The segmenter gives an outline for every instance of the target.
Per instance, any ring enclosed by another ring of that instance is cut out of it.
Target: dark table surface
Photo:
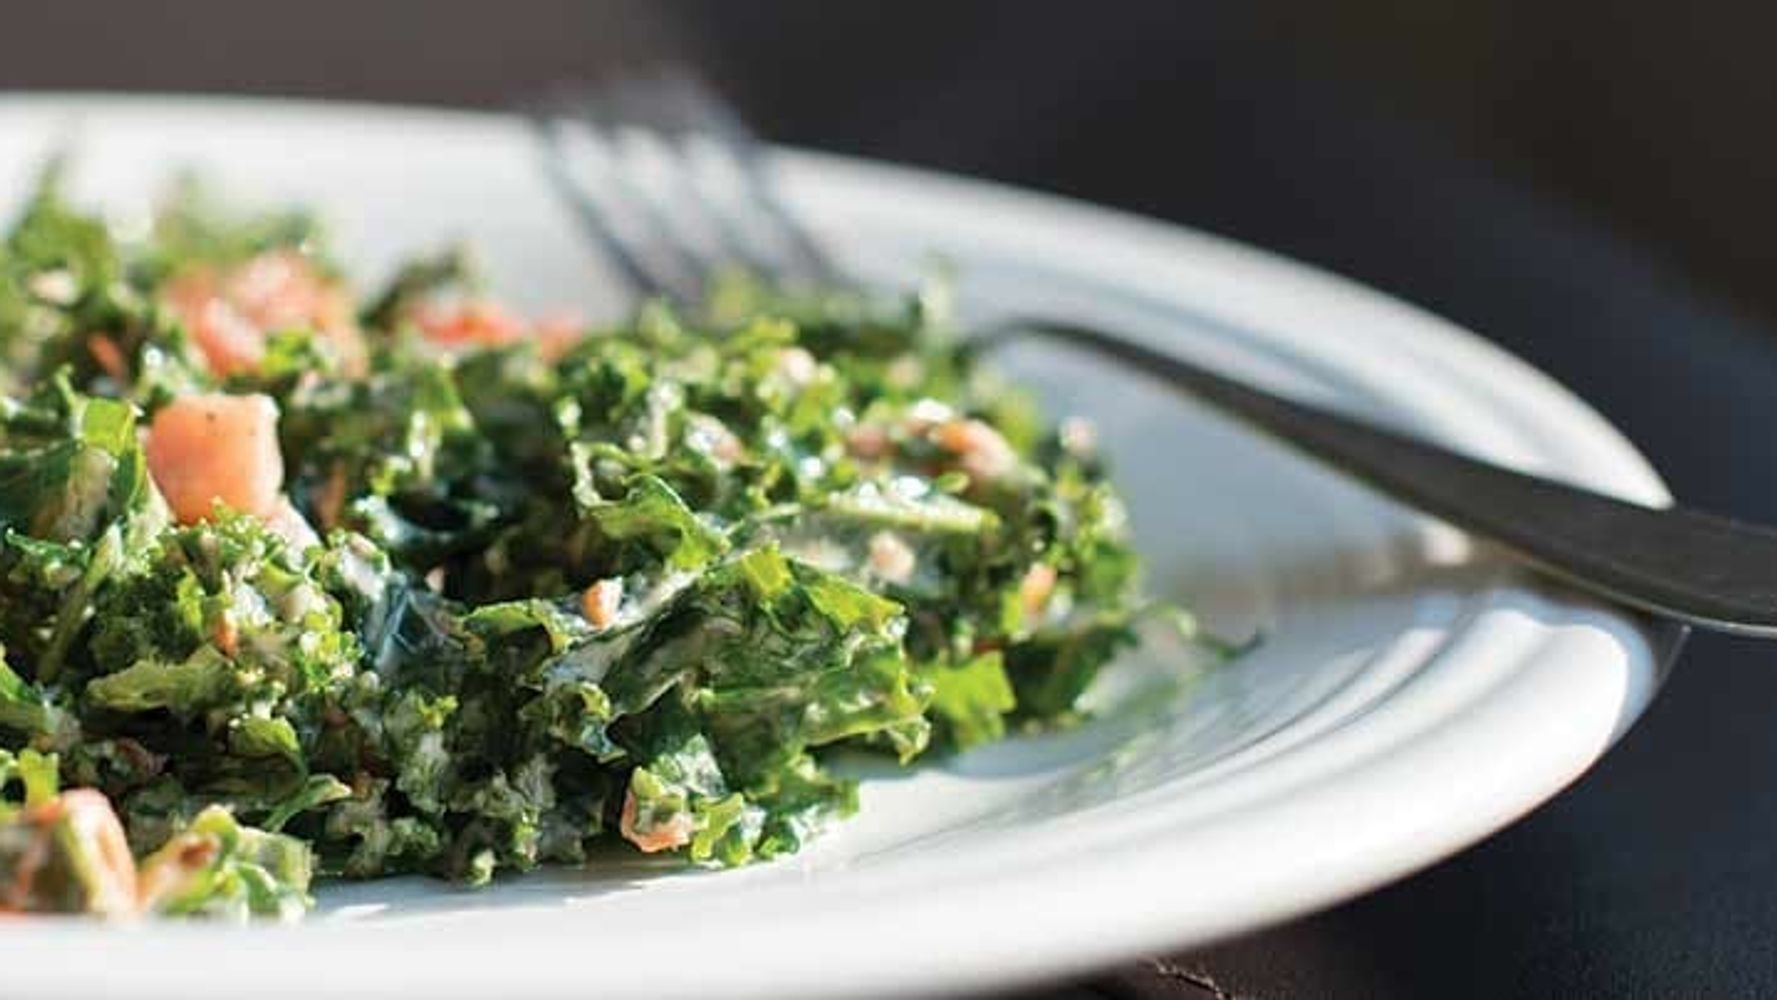
[[[676,3],[699,32],[704,63],[772,133],[791,141],[954,169],[1085,197],[1245,239],[1351,276],[1459,321],[1547,370],[1607,415],[1649,455],[1683,499],[1734,514],[1776,521],[1777,336],[1703,299],[1650,255],[1558,204],[1499,180],[1444,149],[1436,137],[1370,112],[1363,99],[1300,73],[1243,34],[1232,4],[1114,5],[1114,18],[1023,5],[1015,18],[1002,6],[758,4]],[[1337,909],[1209,948],[1131,965],[1031,994],[1068,997],[1313,996],[1777,996],[1777,796],[1771,793],[1777,761],[1777,648],[1701,636],[1645,719],[1589,776],[1520,823],[1433,869]],[[351,32],[326,31],[325,2],[281,13],[214,2],[117,8],[98,21],[89,3],[11,11],[47,33],[0,33],[0,85],[256,90],[493,105],[630,48],[624,11],[563,1],[487,13],[487,4],[430,4],[424,24],[376,5],[350,8]]]

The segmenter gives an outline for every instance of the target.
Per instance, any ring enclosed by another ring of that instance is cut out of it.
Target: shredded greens
[[[604,841],[726,866],[792,853],[857,804],[855,784],[829,767],[841,746],[910,760],[1068,721],[1094,674],[1134,638],[1137,569],[1121,506],[1085,436],[1046,425],[1025,397],[968,361],[937,290],[890,302],[840,295],[790,297],[737,278],[696,311],[651,304],[614,328],[524,320],[485,298],[461,251],[416,259],[381,292],[358,298],[327,254],[323,230],[300,212],[235,219],[189,184],[177,188],[146,237],[126,239],[65,201],[54,168],[0,244],[0,896],[0,909],[287,917],[304,909],[311,875],[362,878],[420,871],[472,884],[548,862],[578,863]]]

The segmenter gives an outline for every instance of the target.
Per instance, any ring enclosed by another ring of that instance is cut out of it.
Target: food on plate
[[[473,884],[545,863],[580,863],[601,842],[723,866],[790,854],[856,806],[856,784],[831,765],[840,748],[910,760],[1074,719],[1079,696],[1145,617],[1123,511],[1082,424],[1044,424],[1023,395],[972,364],[936,291],[880,302],[849,295],[789,296],[738,278],[696,310],[651,303],[609,328],[527,316],[490,296],[461,252],[418,258],[364,297],[301,212],[233,218],[192,187],[178,188],[145,234],[124,235],[68,204],[53,170],[0,245],[0,910],[243,917],[300,913],[312,878],[427,873]]]

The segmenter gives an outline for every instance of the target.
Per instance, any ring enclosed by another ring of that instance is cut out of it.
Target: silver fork
[[[670,67],[645,76],[619,78],[597,87],[561,88],[531,110],[530,122],[544,145],[546,172],[589,236],[617,266],[636,293],[691,302],[700,300],[719,271],[736,265],[785,285],[818,288],[852,284],[817,240],[784,206],[766,172],[764,144],[739,116],[693,74]]]
[[[1492,464],[1330,410],[1286,399],[1119,335],[1062,318],[1040,317],[1006,322],[973,338],[970,349],[986,352],[1008,341],[1038,336],[1061,340],[1125,364],[1219,408],[1395,499],[1497,543],[1536,569],[1596,595],[1677,622],[1747,636],[1777,639],[1777,530],[1682,508],[1651,508]],[[532,112],[548,175],[592,242],[612,258],[639,294],[696,303],[720,268],[734,263],[783,284],[815,286],[849,281],[776,194],[761,142],[722,100],[685,71],[670,69],[589,89],[560,92]]]

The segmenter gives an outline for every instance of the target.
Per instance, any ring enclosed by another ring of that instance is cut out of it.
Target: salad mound
[[[189,184],[175,189],[145,232],[126,233],[69,206],[53,168],[0,248],[0,910],[287,917],[304,909],[311,878],[429,873],[472,884],[548,862],[576,864],[604,842],[725,866],[791,853],[856,806],[856,785],[829,765],[840,747],[910,760],[1073,719],[1078,698],[1144,615],[1123,513],[1082,424],[1045,425],[1027,399],[969,362],[937,287],[893,302],[838,295],[790,297],[737,277],[696,311],[650,303],[616,327],[527,319],[487,297],[468,259],[456,250],[413,260],[377,294],[359,297],[304,213],[233,217]]]

